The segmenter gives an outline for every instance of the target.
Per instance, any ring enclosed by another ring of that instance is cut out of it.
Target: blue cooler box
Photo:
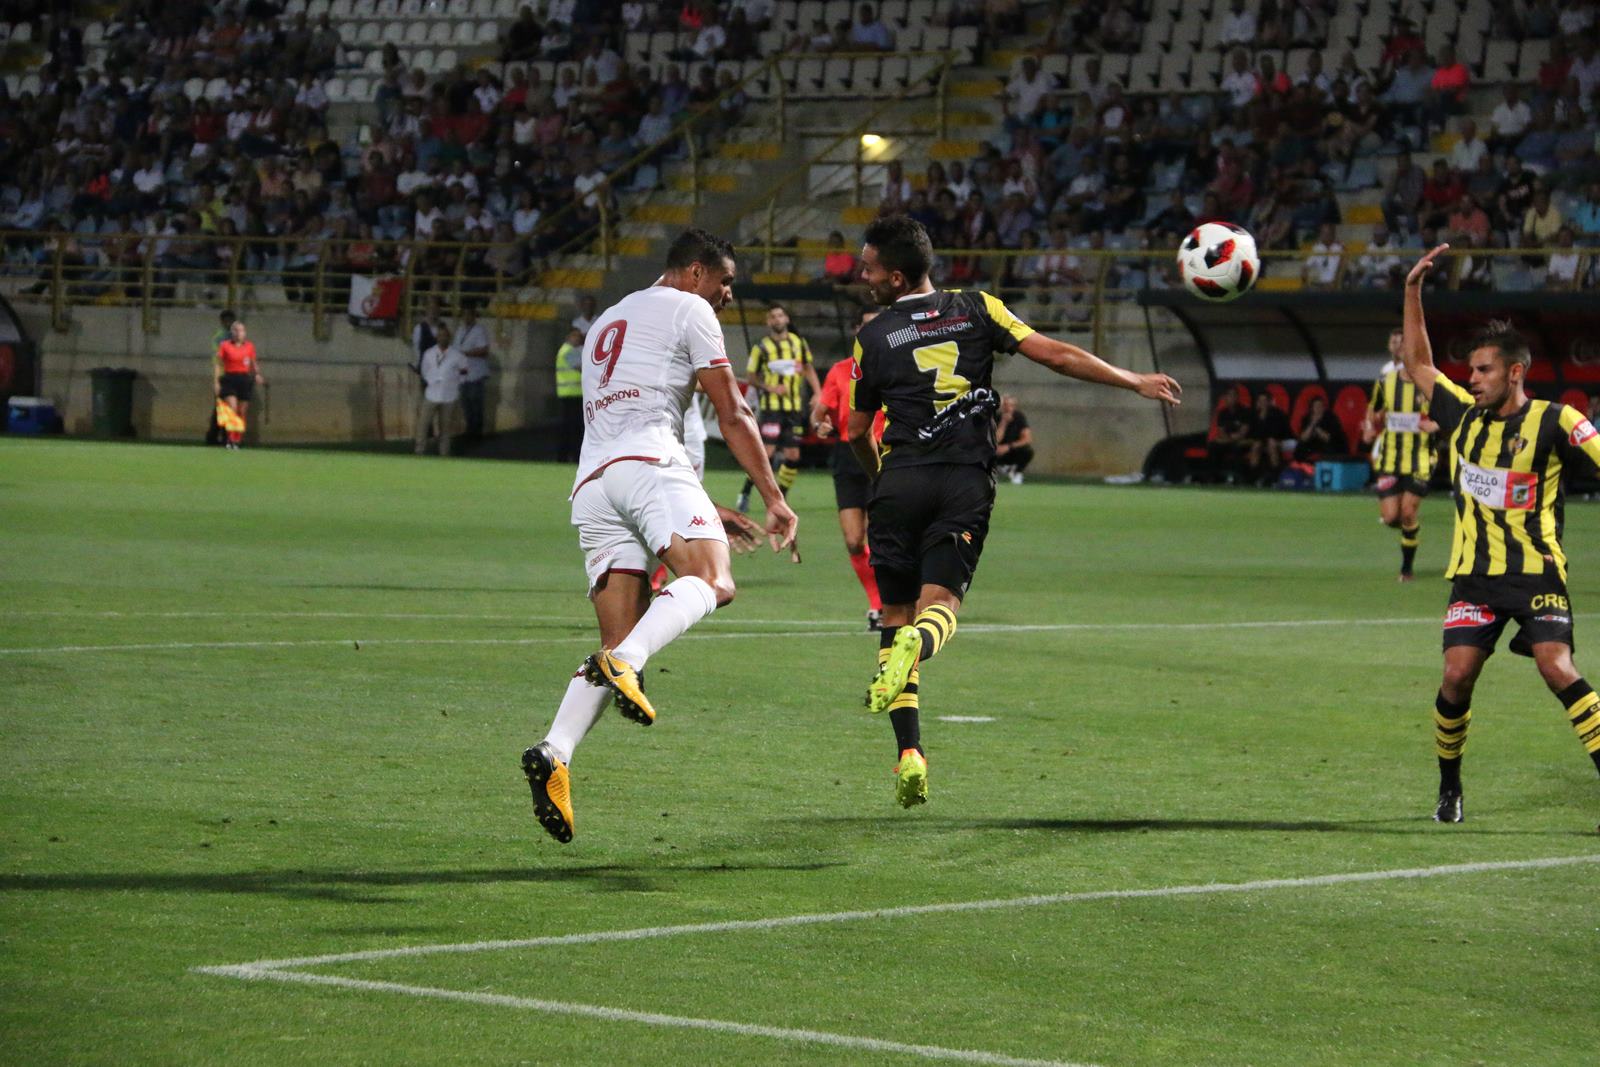
[[[37,397],[12,397],[8,405],[7,428],[9,433],[23,435],[35,435],[53,432],[58,421],[57,410],[51,402]]]
[[[1335,492],[1358,491],[1364,487],[1367,481],[1369,468],[1367,463],[1356,461],[1318,461],[1315,467],[1315,486],[1318,491]]]

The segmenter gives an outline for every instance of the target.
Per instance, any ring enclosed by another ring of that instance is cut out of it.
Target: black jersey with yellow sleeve
[[[1570,406],[1534,399],[1509,416],[1500,416],[1474,405],[1471,393],[1440,375],[1436,380],[1430,403],[1431,418],[1441,426],[1453,484],[1456,519],[1447,577],[1543,574],[1550,567],[1565,581],[1567,561],[1560,542],[1563,522],[1562,472],[1569,462],[1600,463],[1600,435],[1584,415]]]
[[[1426,482],[1432,469],[1432,451],[1428,434],[1421,429],[1420,423],[1427,415],[1427,402],[1414,383],[1401,377],[1400,370],[1394,369],[1375,380],[1369,407],[1370,411],[1383,413],[1385,418],[1377,455],[1374,461],[1374,472],[1379,475],[1408,476]]]
[[[766,387],[760,392],[759,407],[764,412],[798,413],[805,410],[803,393],[805,384],[803,368],[813,364],[811,351],[807,342],[799,335],[789,332],[782,338],[764,337],[752,347],[748,365],[748,375]],[[780,386],[786,390],[781,394],[771,391]]]
[[[999,299],[979,291],[942,291],[903,298],[860,329],[855,343],[851,406],[859,412],[886,412],[882,451],[884,467],[942,463],[990,465],[995,453],[994,429],[999,398],[991,386],[995,352],[1013,352],[1034,331],[1013,315]]]

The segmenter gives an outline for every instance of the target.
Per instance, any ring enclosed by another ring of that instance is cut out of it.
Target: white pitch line
[[[5,611],[5,616],[91,619],[188,618],[217,618],[411,620],[425,621],[444,620],[499,622],[527,622],[537,617],[541,621],[583,626],[593,626],[593,616],[554,619],[529,613],[508,614],[323,611],[209,611],[187,610],[165,611],[86,611],[26,609]],[[744,618],[719,619],[714,616],[701,624],[719,623],[745,625],[828,626],[851,625],[851,620],[748,619]]]
[[[1088,1064],[1014,1057],[991,1052],[906,1043],[805,1029],[785,1028],[723,1020],[634,1011],[603,1006],[535,999],[497,994],[355,979],[293,971],[259,969],[244,967],[197,968],[198,972],[242,979],[327,986],[364,991],[400,994],[420,998],[452,1001],[655,1026],[761,1038],[869,1052],[902,1054],[927,1059],[1006,1067],[1094,1067]]]
[[[360,642],[363,646],[402,645],[508,645],[519,646],[593,642],[593,635],[579,634],[556,637],[503,638],[371,638],[359,637],[250,641],[144,643],[0,648],[0,655],[96,653],[100,652],[263,648],[280,647],[332,647]],[[1438,622],[1438,616],[1373,619],[1324,619],[1229,621],[1185,623],[1160,622],[1025,624],[970,623],[961,627],[962,634],[994,634],[1048,632],[1197,631],[1283,629],[1315,627],[1412,625]],[[846,630],[762,631],[687,634],[679,640],[711,640],[844,637],[861,637],[868,632],[858,627]],[[1596,617],[1580,613],[1577,618]]]
[[[195,968],[204,973],[222,974],[240,970],[258,972],[408,957],[653,939],[697,934],[751,931],[930,915],[1029,908],[1100,900],[1160,898],[1241,893],[1495,872],[1555,868],[1600,862],[1600,853],[1511,861],[1493,861],[1420,868],[1393,869],[1231,883],[1202,883],[1139,889],[1100,890],[773,917],[758,919],[636,928],[520,939],[412,946],[253,962],[225,967]]]

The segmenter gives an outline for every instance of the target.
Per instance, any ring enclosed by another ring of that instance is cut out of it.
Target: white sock
[[[650,657],[678,637],[694,624],[715,610],[716,598],[712,588],[701,578],[686,575],[673,581],[654,600],[644,615],[624,640],[612,650],[613,654],[637,670],[641,670]]]
[[[559,759],[565,764],[570,764],[576,746],[599,719],[611,696],[611,690],[604,686],[592,686],[580,671],[572,679],[557,712],[556,716],[544,740]]]

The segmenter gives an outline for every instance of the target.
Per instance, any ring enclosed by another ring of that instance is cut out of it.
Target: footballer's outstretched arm
[[[1422,301],[1422,284],[1435,259],[1450,248],[1449,244],[1440,244],[1424,255],[1409,272],[1404,285],[1404,311],[1400,354],[1408,374],[1417,387],[1430,400],[1439,374],[1432,361],[1431,348],[1426,329]]]
[[[1119,368],[1076,346],[1036,332],[1030,334],[1020,342],[1018,350],[1029,359],[1061,375],[1099,384],[1103,384],[1135,391],[1141,396],[1174,405],[1180,404],[1182,389],[1175,379],[1162,373],[1139,374]]]
[[[698,382],[711,400],[725,442],[760,494],[765,504],[767,515],[766,531],[774,551],[788,547],[794,540],[798,518],[787,505],[768,460],[757,423],[730,368],[724,365],[697,371]]]

